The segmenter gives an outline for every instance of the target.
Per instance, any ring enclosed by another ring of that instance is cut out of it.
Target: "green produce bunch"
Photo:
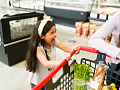
[[[90,81],[90,78],[94,78],[93,77],[91,74],[93,73],[91,67],[90,69],[89,65],[81,64],[76,64],[73,66],[74,74],[74,90],[85,90],[86,86],[86,84],[85,83]],[[78,80],[79,80],[79,81],[78,82]]]

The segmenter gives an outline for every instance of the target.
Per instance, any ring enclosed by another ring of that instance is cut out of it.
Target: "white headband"
[[[44,27],[45,25],[48,21],[53,21],[50,19],[43,19],[40,24],[38,28],[38,34],[41,35]]]

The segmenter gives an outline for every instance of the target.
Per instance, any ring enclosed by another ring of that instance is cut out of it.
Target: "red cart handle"
[[[80,50],[81,50],[93,53],[96,53],[96,55],[98,50],[94,49],[96,48],[82,46],[81,45]]]
[[[67,60],[65,59],[61,62],[63,63],[61,63],[49,74],[42,80],[39,84],[32,88],[32,90],[40,90],[52,77],[64,66],[67,62]],[[74,50],[70,53],[71,57],[75,54],[75,50]]]
[[[80,50],[86,51],[89,52],[96,53],[97,55],[98,50],[96,50],[96,49],[91,47],[87,47],[81,46]],[[112,58],[112,57],[106,54],[106,56]],[[120,60],[119,58],[115,58],[118,60]]]
[[[67,62],[67,60],[65,59],[61,62],[63,63],[61,63],[49,74],[37,85],[32,88],[32,90],[40,90],[52,77],[64,66]],[[87,52],[96,53],[97,55],[98,50],[97,50],[94,48],[81,46],[80,50],[87,51]],[[74,50],[70,53],[71,57],[75,54],[75,50]],[[112,57],[106,54],[106,56],[111,58]],[[117,60],[119,60],[118,57]]]

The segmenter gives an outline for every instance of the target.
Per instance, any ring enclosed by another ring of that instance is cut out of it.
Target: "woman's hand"
[[[63,56],[63,60],[66,59],[68,61],[72,60],[71,55],[70,54],[66,54]]]
[[[80,47],[80,45],[77,45],[73,47],[73,50],[77,51],[75,53],[75,54],[79,54],[80,50],[81,45]]]

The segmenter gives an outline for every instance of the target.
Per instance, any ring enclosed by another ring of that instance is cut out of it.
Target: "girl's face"
[[[55,41],[55,39],[57,35],[56,30],[56,26],[54,25],[46,34],[44,37],[45,42],[45,46],[48,47],[51,45],[53,45]]]

